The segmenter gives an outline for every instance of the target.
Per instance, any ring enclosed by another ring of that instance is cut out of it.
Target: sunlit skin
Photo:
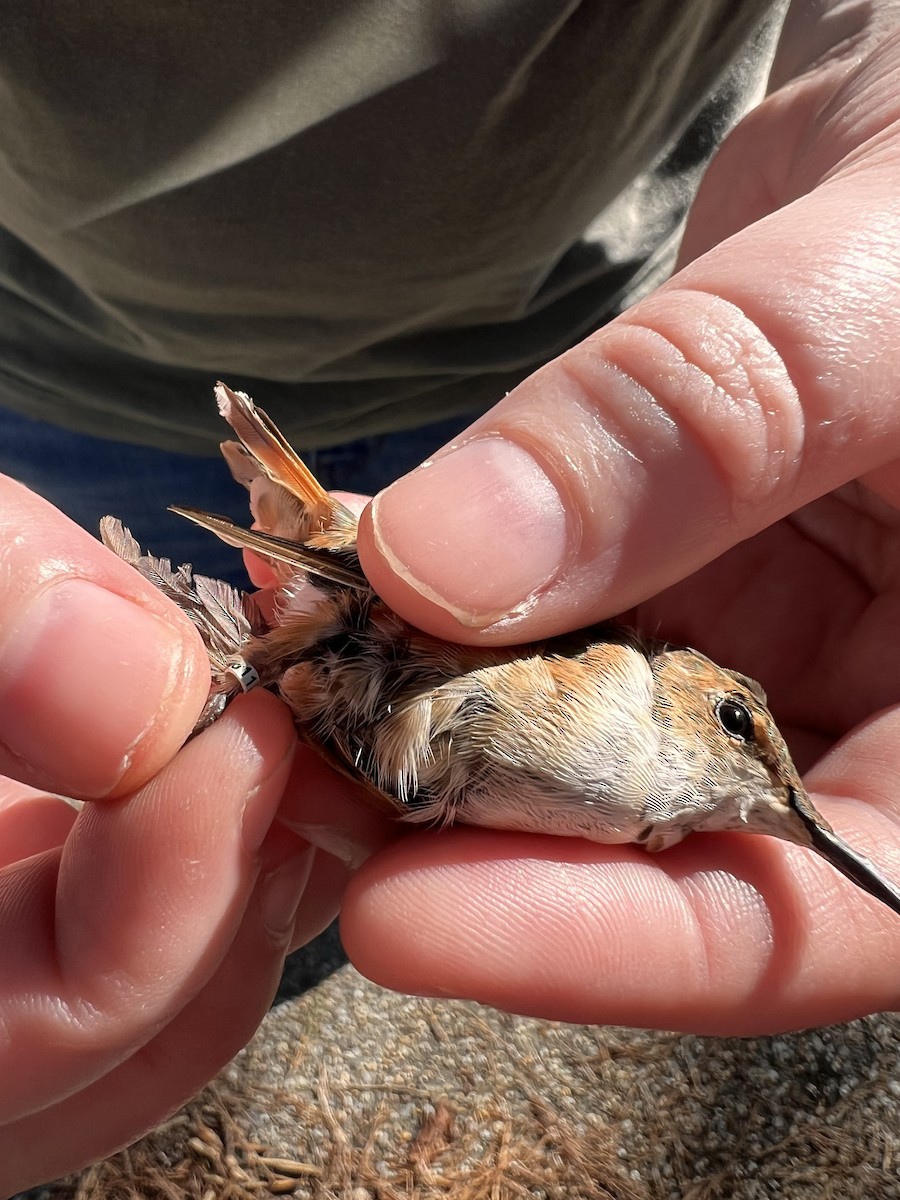
[[[852,45],[750,117],[710,173],[684,244],[685,273],[627,317],[524,385],[478,425],[479,435],[514,441],[563,474],[570,508],[588,535],[558,578],[525,613],[482,632],[456,619],[406,583],[402,571],[448,595],[455,563],[521,559],[515,530],[489,536],[468,509],[451,508],[454,474],[414,476],[379,501],[378,538],[364,516],[359,546],[364,567],[380,593],[404,616],[443,636],[481,642],[525,637],[613,612],[762,680],[818,809],[894,877],[900,864],[900,674],[898,361],[898,263],[886,248],[899,220],[891,189],[900,154],[889,123],[897,117],[897,38],[836,87]],[[698,836],[651,860],[622,851],[518,841],[459,829],[438,841],[418,837],[373,860],[354,881],[343,908],[344,938],[362,969],[394,987],[467,995],[554,1017],[745,1033],[838,1020],[898,1004],[900,935],[888,912],[861,900],[812,859],[768,841]],[[630,375],[659,400],[658,435],[630,424]],[[747,382],[762,419],[750,444],[721,414],[747,395]],[[638,466],[601,435],[605,426],[660,448]],[[603,553],[610,502],[616,529],[627,533],[616,560]],[[433,514],[429,563],[414,531],[424,507]],[[880,98],[853,122],[841,121],[863,93]],[[502,579],[471,588],[489,610]],[[666,415],[691,432],[667,442]],[[802,199],[756,227],[751,223],[796,196]],[[711,566],[702,563],[713,544],[724,552]],[[540,420],[552,402],[553,428]]]
[[[220,382],[215,390],[219,411],[239,440],[221,444],[233,476],[249,493],[253,530],[197,509],[172,510],[258,558],[276,589],[268,622],[253,597],[191,575],[143,552],[134,538],[112,517],[100,523],[103,541],[191,615],[209,651],[213,683],[198,731],[216,719],[233,696],[267,685],[289,706],[302,737],[400,819],[439,828],[453,824],[581,838],[604,844],[636,843],[655,854],[698,832],[764,833],[812,850],[900,917],[900,888],[838,836],[812,804],[757,681],[716,664],[697,650],[670,645],[609,622],[528,646],[468,645],[437,639],[403,622],[372,592],[356,556],[357,517],[324,490],[268,415],[247,396]]]
[[[712,836],[695,837],[658,857],[518,840],[499,834],[488,840],[460,829],[433,840],[404,839],[391,854],[368,863],[351,887],[343,918],[345,935],[359,961],[375,978],[404,990],[457,994],[448,980],[470,971],[468,995],[565,1019],[663,1023],[654,1004],[674,1005],[686,1028],[713,1029],[746,1011],[745,1033],[767,1028],[779,1008],[793,1025],[808,1024],[824,977],[836,985],[818,1019],[822,1021],[856,1015],[857,990],[867,974],[815,953],[824,936],[869,940],[876,947],[897,933],[864,897],[857,913],[831,911],[854,903],[843,884],[789,853]],[[818,792],[813,798],[852,844],[870,852],[888,876],[900,868],[900,847],[893,835],[889,792],[882,793],[870,757],[885,725],[879,723],[849,744],[833,749],[856,719],[888,704],[893,688],[877,693],[875,665],[848,629],[846,634],[856,667],[840,662],[836,673],[821,658],[828,641],[818,614],[837,619],[827,599],[847,597],[847,607],[863,620],[882,606],[876,591],[862,589],[863,556],[876,571],[885,551],[879,532],[886,506],[872,500],[879,517],[858,510],[858,486],[809,506],[730,552],[686,582],[624,614],[641,627],[698,646],[772,680],[771,705],[788,716],[788,738]],[[849,520],[848,542],[858,558],[855,571],[839,562],[836,547],[820,548],[842,520]],[[667,971],[678,998],[654,990],[643,996],[642,969]],[[890,962],[877,956],[868,980],[882,975],[885,1007],[894,1001]],[[865,786],[839,786],[848,758],[863,765]],[[609,993],[610,972],[638,972],[625,992]],[[450,916],[450,897],[462,891],[469,919],[457,924]],[[657,924],[658,956],[632,958],[635,943],[650,947]],[[261,584],[272,580],[270,567],[251,559],[251,569]],[[753,602],[762,593],[768,604],[765,620]],[[811,961],[822,974],[808,991]],[[680,704],[689,726],[693,695]],[[456,625],[457,637],[474,642],[472,631]],[[478,912],[491,915],[486,930],[480,930]],[[674,944],[665,934],[664,921],[672,921]],[[852,804],[855,795],[874,806]],[[788,761],[785,778],[796,778]]]
[[[574,1019],[741,1035],[818,1024],[899,1005],[900,921],[805,849],[736,834],[696,835],[660,854],[575,840],[460,828],[399,838],[313,755],[298,750],[283,800],[281,764],[293,747],[292,721],[274,697],[253,693],[178,754],[201,708],[208,680],[204,650],[151,586],[39,499],[0,481],[4,700],[17,650],[29,649],[27,674],[0,710],[0,770],[50,791],[94,797],[85,815],[9,781],[0,808],[0,884],[0,1111],[0,1191],[8,1194],[102,1156],[171,1112],[246,1041],[266,1007],[287,945],[311,935],[341,907],[345,941],[358,966],[379,981],[413,991],[478,997],[513,1010]],[[900,494],[900,139],[900,57],[895,3],[794,5],[770,100],[739,129],[708,176],[684,245],[686,273],[508,398],[480,425],[555,467],[567,483],[559,526],[535,541],[528,498],[487,526],[476,518],[503,489],[478,460],[446,466],[435,498],[414,475],[379,503],[380,551],[363,521],[362,560],[376,587],[407,620],[467,641],[525,640],[623,613],[646,628],[761,680],[822,814],[891,878],[900,876],[900,771],[898,537]],[[172,662],[173,641],[152,622],[123,674],[109,653],[110,628],[81,592],[68,598],[63,624],[35,625],[49,582],[79,578],[158,613],[183,641],[177,679],[162,710],[158,662]],[[534,605],[485,633],[425,600],[396,573],[398,564],[453,603],[489,614],[523,587],[541,589]],[[288,863],[278,889],[279,929],[268,933],[261,915],[262,877]],[[544,586],[561,525],[585,534],[552,585]],[[237,849],[248,794],[263,849],[243,856]],[[107,969],[124,983],[118,1000],[102,990]],[[242,746],[227,778],[215,773]],[[190,843],[191,862],[172,850]],[[24,1103],[21,1080],[36,1080]]]
[[[895,1008],[900,990],[895,965],[900,939],[889,912],[862,898],[813,859],[771,841],[723,835],[694,836],[653,859],[630,850],[553,844],[458,829],[435,841],[418,835],[371,861],[354,881],[343,909],[344,936],[358,963],[378,980],[402,989],[477,996],[483,1000],[569,1020],[596,1020],[747,1033],[844,1019],[872,1009]],[[876,859],[889,876],[900,870],[900,725],[897,636],[900,608],[897,574],[899,517],[873,489],[855,484],[806,507],[628,614],[643,626],[691,644],[762,679],[817,806],[854,846]],[[465,897],[462,920],[450,898]]]

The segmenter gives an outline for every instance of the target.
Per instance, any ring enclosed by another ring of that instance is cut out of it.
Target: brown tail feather
[[[226,517],[191,508],[169,506],[171,511],[212,532],[227,544],[240,549],[250,549],[262,555],[293,566],[340,585],[361,590],[369,590],[369,585],[360,567],[351,559],[339,556],[339,551],[312,547],[258,531],[244,529]]]
[[[356,518],[345,506],[329,495],[302,461],[266,413],[257,407],[246,394],[235,392],[220,381],[215,390],[220,412],[264,475],[274,483],[284,488],[301,502],[309,514],[311,535],[321,544],[340,547],[355,540]]]

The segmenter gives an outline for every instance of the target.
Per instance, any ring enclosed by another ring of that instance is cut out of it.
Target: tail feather
[[[354,514],[327,492],[289,444],[272,420],[243,393],[235,392],[220,381],[215,390],[220,413],[232,428],[251,461],[247,462],[226,443],[223,452],[236,479],[250,488],[254,478],[253,465],[272,483],[284,489],[300,503],[307,514],[308,524],[303,540],[315,538],[316,544],[326,548],[345,546],[355,541],[357,523]]]
[[[211,531],[230,546],[255,552],[276,563],[276,577],[290,589],[298,575],[312,575],[322,591],[347,588],[369,593],[370,587],[360,568],[355,549],[357,521],[353,513],[326,492],[267,415],[246,396],[220,383],[215,389],[220,411],[241,441],[223,443],[223,453],[235,479],[249,489],[254,520],[261,528],[246,530],[229,519],[192,508],[174,507],[170,510]],[[102,541],[177,604],[198,629],[208,652],[213,677],[210,695],[196,730],[214,721],[234,695],[262,683],[268,686],[273,680],[260,678],[253,662],[244,657],[244,648],[270,630],[254,598],[222,582],[195,574],[189,565],[173,567],[170,561],[144,553],[129,531],[116,518],[104,517],[100,529]],[[251,660],[258,649],[250,646],[246,653]]]
[[[208,653],[212,675],[212,684],[207,704],[196,725],[195,732],[215,720],[229,700],[248,687],[240,672],[246,667],[241,656],[246,644],[268,631],[268,625],[253,597],[226,583],[201,575],[195,575],[187,563],[174,568],[169,560],[145,553],[127,528],[116,518],[105,516],[100,523],[100,536],[105,545],[152,583],[178,606],[198,629]]]
[[[227,544],[240,549],[249,549],[338,585],[361,590],[369,590],[370,586],[358,563],[354,551],[314,547],[259,531],[244,529],[226,517],[187,507],[169,506],[171,511],[212,532]]]

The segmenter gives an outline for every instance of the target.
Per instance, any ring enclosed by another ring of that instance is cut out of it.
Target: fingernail
[[[279,941],[292,931],[295,917],[308,883],[315,854],[315,847],[307,846],[300,852],[293,855],[265,875],[260,882],[260,910],[264,926],[272,938]]]
[[[65,579],[46,588],[32,599],[13,622],[5,627],[0,653],[0,742],[9,754],[20,761],[31,783],[46,779],[80,797],[97,798],[107,794],[124,775],[139,744],[153,724],[179,680],[185,651],[182,632],[141,607],[84,579]]]
[[[517,611],[558,575],[571,553],[567,514],[557,488],[532,455],[518,445],[500,438],[483,438],[464,445],[429,462],[380,493],[373,502],[372,517],[377,547],[395,572],[415,590],[465,624],[479,628]]]
[[[375,847],[369,842],[354,837],[349,831],[327,824],[299,822],[289,824],[292,830],[302,836],[316,847],[337,858],[352,870],[356,870],[374,853]]]

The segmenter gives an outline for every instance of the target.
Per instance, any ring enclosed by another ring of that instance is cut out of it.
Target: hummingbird
[[[635,843],[657,853],[697,831],[734,831],[769,835],[814,851],[858,886],[900,915],[900,889],[840,838],[811,802],[757,682],[692,650],[649,640],[612,621],[527,646],[479,647],[445,642],[415,628],[388,607],[370,588],[356,555],[357,517],[324,490],[266,413],[246,395],[217,384],[218,409],[238,438],[221,446],[234,479],[248,489],[254,528],[244,529],[227,518],[190,508],[171,508],[236,548],[251,550],[269,561],[278,580],[273,617],[266,617],[253,595],[143,552],[131,533],[111,516],[100,522],[103,542],[171,597],[195,623],[208,650],[213,683],[195,733],[215,720],[234,697],[259,685],[275,691],[290,708],[300,736],[391,813],[405,821],[441,825],[453,822],[583,838],[602,843]]]

